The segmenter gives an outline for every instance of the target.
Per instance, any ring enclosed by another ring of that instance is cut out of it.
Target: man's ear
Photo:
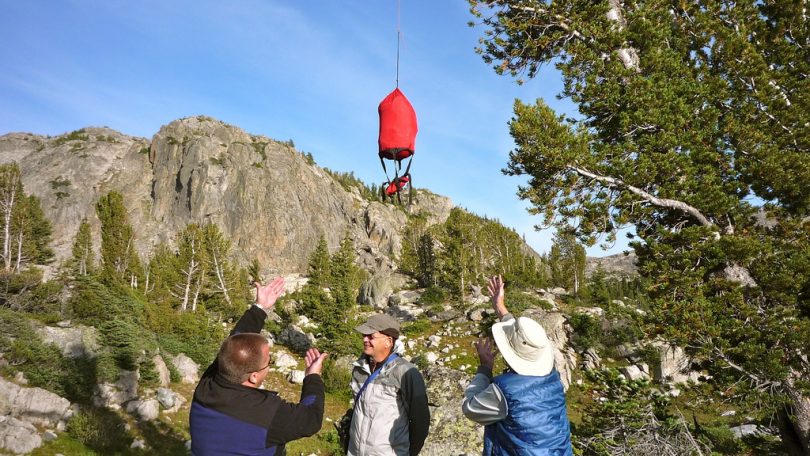
[[[256,372],[251,372],[248,379],[249,382],[254,385],[258,383],[258,377],[257,379],[258,373]]]

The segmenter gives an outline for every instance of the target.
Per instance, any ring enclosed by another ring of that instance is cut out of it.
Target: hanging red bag
[[[378,145],[379,143],[379,158],[393,160],[398,162],[413,155],[415,151],[415,138],[418,131],[416,114],[411,104],[402,92],[397,88],[381,101],[378,108],[380,123]]]

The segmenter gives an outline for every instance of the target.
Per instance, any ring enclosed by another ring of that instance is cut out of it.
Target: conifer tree
[[[323,288],[328,287],[331,274],[330,269],[330,257],[326,240],[324,236],[321,236],[311,256],[310,254],[308,271],[309,281],[308,283],[315,287]]]
[[[93,272],[94,266],[94,258],[90,226],[87,220],[83,219],[76,234],[72,248],[73,262],[73,269],[75,274],[79,276],[85,276]]]
[[[585,248],[578,243],[574,235],[565,229],[560,229],[555,235],[551,250],[549,257],[549,263],[551,271],[552,284],[561,287],[571,290],[575,294],[579,293],[580,288],[584,283],[584,274],[586,262]]]
[[[529,175],[529,183],[518,191],[547,222],[574,223],[579,239],[594,243],[601,235],[611,242],[620,226],[634,224],[639,241],[633,243],[642,276],[647,279],[655,304],[656,331],[682,346],[711,370],[719,391],[734,390],[747,407],[770,411],[785,425],[784,442],[797,442],[799,452],[810,453],[810,397],[805,384],[810,375],[810,315],[807,294],[810,284],[810,230],[806,229],[810,206],[810,96],[810,31],[804,2],[649,2],[645,3],[505,0],[470,0],[472,10],[486,29],[479,53],[501,73],[533,77],[542,65],[555,64],[564,77],[562,94],[578,105],[578,119],[567,119],[542,102],[516,102],[510,129],[517,148],[511,152],[507,173]],[[785,414],[782,398],[790,404]]]
[[[101,197],[96,205],[96,211],[101,223],[101,264],[104,277],[109,280],[127,283],[136,289],[141,272],[140,261],[135,251],[133,230],[128,217],[122,194],[113,191]]]
[[[436,286],[437,282],[436,277],[436,256],[434,250],[434,240],[432,236],[426,232],[419,237],[417,252],[418,267],[416,276],[420,286],[425,287],[429,287]]]
[[[330,277],[329,287],[332,291],[332,296],[335,302],[337,312],[342,313],[356,303],[357,294],[362,280],[361,270],[355,263],[356,254],[354,248],[353,242],[347,233],[342,240],[339,249],[331,256],[329,269]]]

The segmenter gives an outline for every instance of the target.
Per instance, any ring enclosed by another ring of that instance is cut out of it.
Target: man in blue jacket
[[[266,285],[256,284],[257,294],[256,304],[246,311],[222,345],[216,359],[203,375],[194,393],[190,415],[191,451],[194,456],[221,455],[284,455],[287,442],[316,433],[321,428],[324,410],[324,385],[320,375],[326,355],[313,348],[305,354],[306,369],[299,404],[285,402],[277,393],[260,389],[271,364],[268,341],[260,333],[268,312],[285,289],[283,278],[278,278]]]
[[[493,379],[491,375],[495,356],[491,340],[481,339],[476,345],[480,363],[477,373],[466,390],[462,410],[469,419],[485,425],[483,454],[487,456],[516,455],[553,455],[568,456],[573,455],[570,438],[570,425],[567,415],[564,390],[558,373],[554,368],[554,349],[541,325],[528,317],[513,318],[504,305],[505,294],[503,281],[499,275],[490,279],[489,290],[493,307],[501,321],[491,327],[494,341],[509,367],[506,372]]]

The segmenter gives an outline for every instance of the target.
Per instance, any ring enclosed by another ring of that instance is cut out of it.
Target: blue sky
[[[378,126],[377,105],[396,85],[397,0],[208,1],[38,0],[6,1],[0,7],[0,134],[16,131],[55,135],[88,126],[108,126],[123,133],[150,138],[164,124],[182,117],[204,114],[278,140],[293,140],[297,149],[312,153],[319,165],[338,171],[352,171],[368,184],[385,180],[376,155]],[[507,130],[514,99],[533,100],[540,97],[561,113],[573,114],[576,108],[566,100],[555,99],[562,85],[558,72],[548,67],[536,78],[519,87],[512,78],[498,76],[473,50],[484,29],[466,26],[472,18],[465,0],[401,0],[400,19],[401,36],[400,87],[416,108],[420,129],[412,168],[415,184],[451,198],[457,204],[517,229],[539,253],[549,250],[552,232],[532,229],[540,220],[529,215],[515,193],[522,179],[501,174],[513,144]],[[606,252],[594,246],[588,254],[600,257],[627,248],[622,235],[618,244]]]

